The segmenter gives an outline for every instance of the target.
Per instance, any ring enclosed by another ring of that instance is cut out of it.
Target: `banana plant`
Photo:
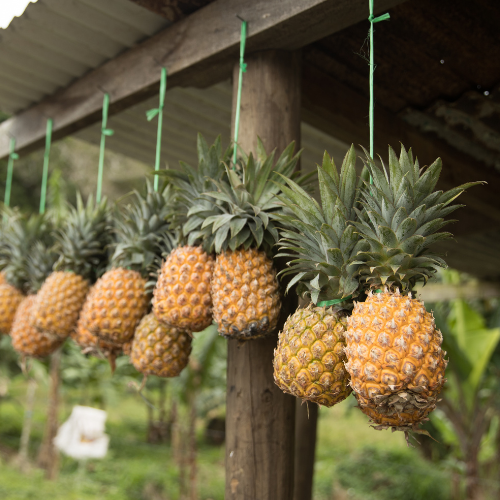
[[[434,312],[436,324],[443,334],[443,349],[449,354],[449,363],[447,371],[447,381],[438,410],[432,417],[432,422],[439,430],[444,440],[454,447],[458,456],[464,462],[466,500],[476,500],[483,497],[483,490],[479,474],[480,451],[484,453],[487,442],[496,440],[494,434],[498,433],[498,414],[494,408],[500,404],[500,385],[493,355],[500,343],[500,327],[489,327],[484,316],[464,300],[457,299],[449,302],[436,305]],[[460,274],[454,271],[443,272],[445,282],[460,285]]]

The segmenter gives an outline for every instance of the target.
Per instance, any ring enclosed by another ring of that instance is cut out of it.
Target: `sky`
[[[26,7],[30,2],[30,0],[4,0],[0,0],[0,28],[6,28],[14,17],[15,16],[20,16],[24,11]],[[37,0],[31,0],[33,3]]]

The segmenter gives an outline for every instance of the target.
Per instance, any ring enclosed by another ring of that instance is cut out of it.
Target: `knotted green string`
[[[13,172],[14,160],[18,160],[19,156],[15,151],[16,140],[13,138],[11,138],[10,143],[10,152],[8,158],[6,183],[4,199],[4,205],[9,208],[10,204],[11,192],[12,184]],[[3,218],[4,222],[8,215],[4,212]]]
[[[235,118],[234,133],[233,167],[234,169],[236,164],[237,158],[237,146],[239,131],[240,111],[242,88],[243,73],[247,71],[247,65],[244,61],[245,47],[246,43],[247,31],[247,22],[242,20],[241,28],[240,49],[239,72],[238,88]]]
[[[335,299],[326,301],[322,301],[317,304],[318,307],[327,307],[341,303],[348,300],[352,299],[352,295],[349,295],[349,296],[339,299]]]
[[[369,32],[370,38],[370,60],[369,64],[370,70],[370,84],[369,82],[370,92],[369,117],[370,139],[370,155],[373,160],[374,154],[374,73],[375,69],[374,58],[374,43],[373,32],[374,34],[373,24],[382,21],[390,19],[390,14],[388,13],[375,17],[373,13],[374,9],[374,0],[369,0],[369,6],[370,14],[368,19],[370,22],[370,28]],[[373,180],[370,175],[370,184],[373,184]]]
[[[53,120],[49,118],[47,121],[46,130],[46,138],[43,165],[42,183],[41,188],[40,204],[39,211],[41,215],[45,213],[48,175],[49,159],[50,155],[51,141],[53,125]]]
[[[102,118],[101,135],[99,159],[98,177],[97,181],[96,202],[100,204],[102,192],[103,171],[104,163],[105,141],[106,136],[112,136],[115,132],[112,130],[107,128],[108,113],[109,105],[109,94],[105,92],[103,100]]]
[[[162,66],[161,75],[159,97],[159,107],[151,109],[146,112],[147,120],[150,121],[158,114],[157,146],[156,144],[155,172],[160,169],[161,147],[162,130],[163,112],[165,100],[167,77],[167,69]],[[159,183],[159,176],[155,174],[154,183],[154,190],[157,191]]]

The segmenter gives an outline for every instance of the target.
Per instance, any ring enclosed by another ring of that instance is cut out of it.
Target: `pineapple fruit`
[[[209,249],[217,254],[212,281],[213,316],[220,334],[230,339],[248,340],[266,336],[276,329],[281,307],[280,292],[271,256],[271,251],[279,236],[273,217],[282,210],[275,195],[280,193],[285,179],[291,177],[300,155],[293,155],[294,143],[288,146],[274,165],[274,153],[268,156],[259,140],[257,156],[244,157],[233,169],[226,166],[226,175],[219,180],[213,180],[214,190],[206,193],[202,198],[212,202],[209,208],[201,205],[192,208],[204,219],[200,230],[207,242]]]
[[[49,232],[47,219],[38,215],[27,217],[15,211],[10,211],[2,229],[2,241],[0,245],[0,266],[3,270],[2,275],[4,283],[0,285],[0,333],[10,334],[16,311],[23,300],[28,287],[29,276],[27,262],[30,248],[37,239],[46,239]]]
[[[16,313],[11,332],[12,345],[14,349],[22,355],[37,358],[42,358],[47,356],[56,350],[64,343],[64,339],[61,339],[47,332],[39,330],[33,326],[33,309],[36,302],[36,294],[51,271],[56,259],[56,255],[48,245],[38,240],[30,249],[28,258],[26,264],[27,273],[29,276],[28,289],[29,295],[24,298]]]
[[[157,319],[168,326],[190,332],[200,332],[212,323],[211,281],[215,259],[209,251],[209,244],[203,245],[203,233],[199,230],[205,219],[200,215],[200,211],[211,210],[214,200],[201,197],[203,193],[214,188],[211,179],[220,180],[225,174],[225,163],[230,160],[231,150],[222,151],[220,136],[210,148],[202,136],[198,135],[197,141],[198,159],[198,169],[193,168],[185,163],[180,161],[181,171],[169,170],[160,172],[167,176],[175,188],[172,213],[170,219],[172,229],[177,231],[183,244],[167,254],[158,276],[158,280],[154,290],[153,311]]]
[[[418,280],[426,281],[438,268],[447,266],[440,257],[431,253],[428,248],[436,241],[451,238],[451,233],[437,232],[450,221],[443,218],[459,207],[450,203],[465,190],[476,183],[469,183],[445,192],[434,190],[441,170],[440,158],[429,167],[420,169],[418,161],[402,147],[400,158],[389,147],[389,168],[377,166],[368,155],[365,164],[373,179],[373,184],[366,183],[363,189],[364,211],[358,211],[359,220],[354,222],[358,232],[370,248],[357,254],[358,278],[364,289],[369,292],[365,302],[356,304],[348,323],[346,338],[347,369],[351,377],[351,384],[362,411],[369,416],[379,429],[388,428],[405,431],[418,431],[418,426],[435,407],[437,396],[444,383],[445,353],[441,348],[442,335],[436,328],[432,315],[426,311],[422,302],[412,297],[411,290]]]
[[[146,290],[147,278],[161,251],[161,235],[169,229],[165,219],[169,211],[170,187],[163,188],[158,192],[153,191],[152,183],[147,181],[145,196],[135,191],[133,201],[122,210],[116,222],[116,240],[109,270],[100,277],[90,291],[86,300],[88,311],[87,329],[100,339],[113,345],[118,348],[131,339],[139,322],[148,312],[151,297]]]
[[[279,335],[278,345],[274,354],[274,381],[285,392],[300,398],[323,406],[330,407],[344,400],[351,392],[348,376],[344,366],[345,358],[344,350],[345,346],[344,337],[347,325],[345,311],[310,305],[306,308],[299,309],[287,319],[282,332]]]
[[[90,196],[85,207],[80,196],[77,196],[77,206],[70,211],[58,235],[57,251],[60,256],[54,267],[54,272],[50,274],[38,294],[32,313],[35,327],[42,331],[47,331],[60,338],[66,338],[75,330],[79,315],[92,282],[96,280],[96,275],[103,266],[107,257],[106,248],[111,241],[109,234],[109,213],[106,200],[96,205]]]
[[[282,187],[283,193],[279,198],[286,209],[278,218],[282,224],[279,256],[290,258],[288,266],[281,274],[293,276],[288,284],[287,291],[296,284],[298,295],[311,298],[311,303],[307,308],[298,310],[288,318],[280,335],[274,355],[274,382],[285,392],[305,400],[329,407],[343,401],[351,392],[349,376],[345,368],[345,334],[347,327],[347,317],[352,309],[352,297],[358,295],[360,286],[355,277],[358,265],[349,265],[358,252],[366,247],[356,233],[353,223],[357,218],[355,207],[358,202],[359,190],[357,186],[355,166],[355,152],[352,147],[346,156],[339,176],[333,161],[325,152],[322,167],[318,167],[321,203],[319,203],[299,186],[289,179],[289,187]]]
[[[159,322],[155,315],[151,313],[143,317],[136,330],[132,343],[130,357],[132,363],[137,370],[146,375],[155,375],[161,377],[176,377],[187,365],[191,351],[192,338],[189,334],[180,329],[169,327]]]

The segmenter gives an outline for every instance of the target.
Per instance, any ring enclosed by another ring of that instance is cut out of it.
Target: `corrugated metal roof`
[[[0,110],[7,113],[16,113],[43,99],[86,73],[161,30],[170,24],[167,20],[127,0],[38,0],[38,2],[29,4],[23,15],[14,19],[7,29],[0,30]]]

